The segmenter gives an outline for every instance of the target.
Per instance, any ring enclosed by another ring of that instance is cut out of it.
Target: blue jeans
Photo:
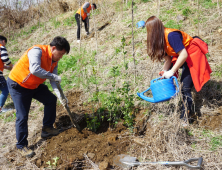
[[[8,89],[7,84],[3,85],[5,86],[1,85],[0,84],[0,89],[2,92],[0,96],[0,107],[3,107],[7,98],[9,92]]]
[[[188,110],[191,115],[192,107],[192,97],[191,90],[194,85],[192,79],[189,68],[187,65],[187,63],[185,62],[182,67],[183,71],[182,69],[181,82],[182,83],[183,83],[182,89],[181,89],[183,97],[183,101],[185,104],[186,105],[182,104],[182,109],[180,117],[182,119],[184,119],[186,115],[185,114],[186,109]]]
[[[28,145],[28,139],[27,141],[28,133],[28,116],[32,99],[35,99],[44,104],[44,111],[43,126],[53,127],[53,123],[55,122],[56,114],[56,106],[57,98],[54,94],[49,91],[47,86],[43,84],[40,84],[37,89],[28,89],[21,86],[20,85],[9,78],[7,80],[8,88],[15,106],[16,112],[16,133],[17,143],[16,145],[18,149],[23,148],[23,147]]]

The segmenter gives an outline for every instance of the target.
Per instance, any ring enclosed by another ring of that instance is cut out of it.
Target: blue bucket
[[[146,27],[145,26],[145,21],[140,21],[136,24],[137,28],[143,27],[142,28]]]
[[[175,78],[174,76],[169,79],[162,79],[162,77],[161,77],[151,80],[151,83],[150,88],[149,88],[143,92],[141,93],[137,93],[138,96],[143,99],[149,102],[156,103],[166,101],[171,99],[171,98],[176,96],[179,91],[179,86],[176,76]],[[152,95],[153,93],[153,98],[152,98],[145,96],[144,97],[144,93],[150,90],[151,88]],[[175,86],[173,79],[176,83],[176,87]],[[177,90],[176,88],[177,87]]]

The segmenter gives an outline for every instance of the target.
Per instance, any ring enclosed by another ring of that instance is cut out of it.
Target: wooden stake
[[[92,8],[92,13],[94,25],[95,34],[96,40],[96,53],[98,49],[98,43],[97,40],[98,42],[97,37],[97,32],[95,20],[93,13],[93,9]],[[92,1],[92,0],[91,1],[91,6],[93,2]],[[88,17],[88,19],[89,19],[89,18]],[[98,63],[98,60],[97,61]]]
[[[134,64],[134,83],[136,83],[136,68],[135,59],[134,46],[134,31],[133,27],[134,23],[133,10],[133,6],[134,0],[132,0],[132,38],[133,52],[132,52]]]

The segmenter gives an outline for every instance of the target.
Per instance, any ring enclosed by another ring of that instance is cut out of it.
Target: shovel
[[[76,127],[78,131],[80,131],[80,127],[75,120],[77,120],[74,114],[72,114],[69,108],[68,103],[64,106],[68,113],[70,117],[71,121],[74,126],[75,127]],[[65,99],[66,100],[65,96],[63,92],[59,83],[60,82],[56,82],[57,87],[60,93],[63,100]]]
[[[134,166],[145,165],[151,164],[153,165],[158,164],[163,165],[180,166],[185,166],[192,169],[201,169],[201,164],[202,166],[203,159],[202,157],[196,158],[192,158],[188,160],[184,161],[170,162],[138,162],[136,157],[130,157],[132,156],[122,154],[115,157],[114,158],[113,162],[120,167],[129,169],[130,168]],[[198,161],[197,166],[188,164],[194,161]]]

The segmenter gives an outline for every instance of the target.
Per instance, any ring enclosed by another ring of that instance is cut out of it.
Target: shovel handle
[[[76,127],[78,131],[80,131],[80,127],[75,121],[73,118],[73,117],[69,108],[68,103],[64,106],[68,113],[70,117],[71,121],[74,126],[75,127]],[[63,92],[59,83],[60,82],[56,82],[57,87],[61,95],[62,99],[65,99],[65,96]]]
[[[188,160],[187,160],[183,162],[187,165],[184,166],[186,166],[193,169],[200,169],[203,161],[203,158],[201,157],[197,158],[192,158]],[[193,162],[194,161],[198,161],[197,166],[195,166],[187,164],[188,163]]]

